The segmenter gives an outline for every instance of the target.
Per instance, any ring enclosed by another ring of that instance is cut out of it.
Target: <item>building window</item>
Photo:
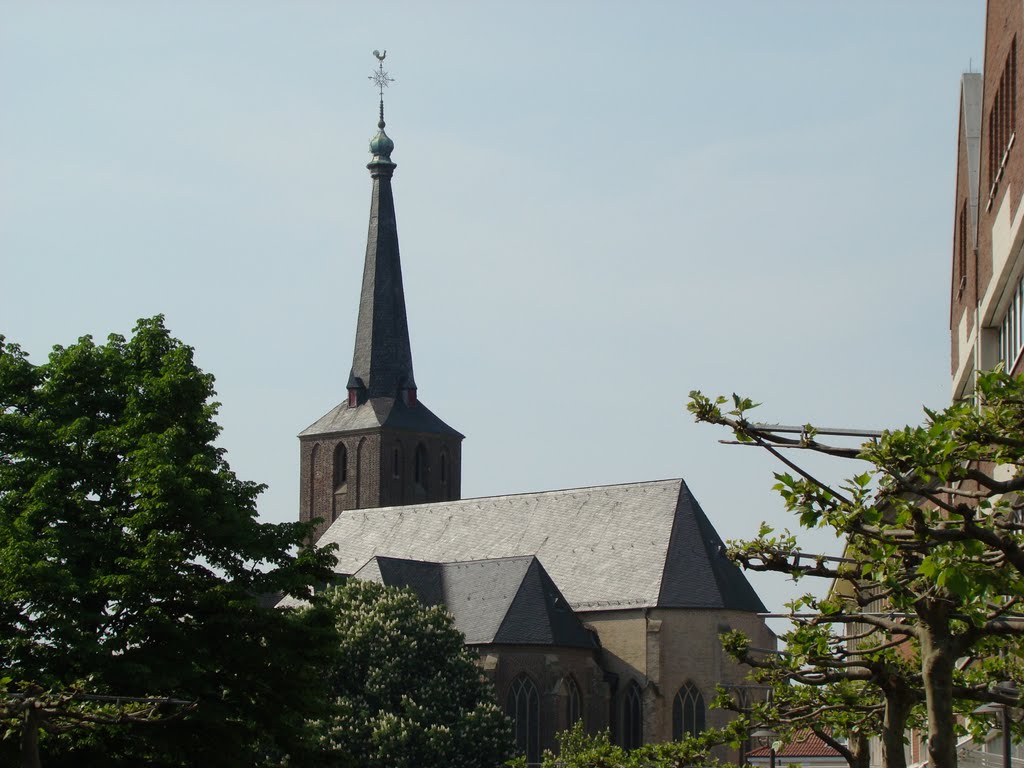
[[[401,474],[401,465],[400,446],[396,444],[393,448],[392,464],[393,474],[393,478],[400,478]]]
[[[705,704],[701,693],[690,681],[680,688],[675,697],[673,705],[673,739],[678,741],[688,736],[697,736],[706,729],[706,713]]]
[[[1004,369],[1008,372],[1012,372],[1016,361],[1024,343],[1024,276],[1017,285],[1000,327],[1000,356],[1004,364]]]
[[[333,469],[334,487],[336,491],[344,490],[347,482],[347,467],[348,461],[347,450],[344,444],[340,443],[335,447]]]
[[[570,675],[564,679],[564,683],[566,691],[566,728],[571,728],[575,723],[581,719],[581,698],[579,688],[574,679]]]
[[[627,688],[623,701],[623,717],[622,746],[628,750],[639,748],[643,743],[642,693],[640,687],[636,682],[632,681]]]
[[[959,218],[958,257],[958,281],[957,298],[961,296],[966,286],[967,266],[967,201],[965,200],[962,205]]]
[[[1016,36],[1011,44],[994,98],[988,114],[988,130],[990,199],[995,195],[996,187],[1002,176],[1006,154],[1009,150],[1015,137],[1016,117]]]
[[[743,714],[749,714],[752,707],[756,699],[752,694],[751,689],[741,686],[735,686],[733,690],[738,711]],[[750,731],[746,730],[748,736],[741,741],[740,754],[746,756],[753,748],[752,740],[749,736]],[[673,731],[675,731],[675,725],[673,725]]]
[[[539,724],[539,696],[535,684],[525,673],[521,673],[513,681],[509,689],[506,701],[506,714],[513,720],[516,749],[518,754],[525,755],[528,763],[540,763]]]
[[[427,487],[428,470],[429,466],[427,451],[423,443],[417,445],[414,458],[414,482],[420,489],[425,491]]]

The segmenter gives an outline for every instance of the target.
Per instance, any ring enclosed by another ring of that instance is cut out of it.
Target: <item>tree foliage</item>
[[[900,768],[906,764],[903,747],[906,728],[919,724],[914,707],[922,700],[922,692],[911,684],[914,677],[913,666],[894,648],[878,649],[866,654],[863,648],[848,648],[850,636],[834,633],[831,627],[813,619],[794,619],[795,627],[781,636],[786,652],[768,654],[751,647],[749,639],[736,630],[722,637],[726,651],[740,662],[751,667],[753,680],[772,689],[772,697],[746,710],[746,715],[754,722],[772,727],[785,742],[803,729],[810,729],[845,758],[851,768],[865,768],[869,763],[868,740],[873,735],[881,736],[885,763],[888,768]],[[727,708],[737,708],[727,696],[720,696],[716,703]]]
[[[330,716],[314,724],[324,754],[320,765],[401,768],[446,765],[456,768],[495,768],[511,755],[512,741],[510,722],[494,703],[492,687],[483,679],[475,658],[443,606],[423,607],[413,593],[352,579],[325,592],[325,606],[333,613],[341,645],[333,663],[322,670],[335,702]]]
[[[305,720],[320,713],[315,661],[330,650],[334,630],[323,611],[292,613],[272,609],[259,595],[278,592],[310,597],[310,585],[328,579],[332,557],[328,551],[296,548],[308,534],[308,525],[257,523],[255,501],[263,486],[236,478],[215,442],[219,433],[212,377],[195,366],[191,348],[171,337],[160,317],[139,321],[130,340],[114,334],[102,345],[86,336],[70,347],[55,347],[46,362],[34,366],[18,346],[0,339],[0,678],[9,678],[8,693],[43,690],[58,698],[71,690],[118,696],[168,697],[197,702],[189,716],[143,729],[95,724],[43,739],[48,765],[81,764],[102,755],[103,764],[162,765],[195,764],[252,765],[282,753],[302,754]]]
[[[560,749],[558,755],[546,750],[541,761],[542,768],[692,768],[698,766],[709,768],[724,765],[716,756],[717,748],[724,746],[738,748],[746,739],[751,723],[741,716],[722,729],[710,729],[697,736],[688,736],[680,741],[646,744],[632,750],[628,750],[611,742],[607,730],[592,735],[585,732],[581,721],[577,721],[573,728],[558,735]],[[518,758],[510,764],[514,768],[526,768],[525,758]]]
[[[794,613],[810,612],[811,617],[799,619],[789,639],[795,647],[792,672],[862,684],[869,701],[906,709],[905,724],[917,702],[923,702],[930,763],[938,768],[956,765],[957,709],[969,711],[971,703],[984,701],[1015,703],[1016,695],[997,681],[1021,680],[1019,664],[1024,621],[1020,608],[1024,593],[1024,471],[1024,381],[997,371],[978,376],[977,403],[959,402],[942,411],[926,411],[926,424],[883,433],[880,438],[851,449],[821,442],[815,429],[807,425],[798,440],[747,420],[754,403],[741,397],[711,399],[693,391],[689,408],[697,420],[729,427],[738,440],[763,447],[791,470],[777,474],[776,490],[804,528],[828,527],[847,542],[843,559],[801,554],[796,537],[763,527],[756,539],[731,546],[731,556],[746,568],[833,579],[835,586],[824,600],[808,596],[794,604]],[[839,484],[816,476],[782,453],[787,448],[803,449],[838,458],[866,461],[868,469]],[[889,697],[885,687],[906,691]]]

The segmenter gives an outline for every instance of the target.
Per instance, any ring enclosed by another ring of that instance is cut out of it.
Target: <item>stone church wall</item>
[[[581,619],[599,635],[602,644],[601,664],[619,677],[613,697],[611,722],[613,735],[620,731],[624,696],[630,682],[635,681],[642,690],[644,742],[670,741],[673,736],[673,705],[676,694],[687,682],[696,686],[708,706],[714,697],[717,685],[736,686],[738,695],[763,696],[763,691],[753,688],[746,678],[747,671],[728,657],[721,647],[720,634],[734,629],[744,631],[757,647],[776,648],[776,637],[757,614],[734,611],[687,609],[638,609],[580,613]],[[708,727],[723,726],[731,717],[729,712],[707,708]],[[734,760],[738,758],[736,751],[723,752],[720,758]]]
[[[477,647],[484,673],[494,686],[497,705],[505,710],[509,691],[515,679],[524,673],[537,688],[540,708],[539,719],[541,749],[557,750],[556,734],[570,727],[567,680],[571,678],[575,682],[580,698],[580,712],[586,731],[595,733],[608,727],[610,689],[604,678],[604,672],[597,662],[594,651],[574,648],[499,645]]]

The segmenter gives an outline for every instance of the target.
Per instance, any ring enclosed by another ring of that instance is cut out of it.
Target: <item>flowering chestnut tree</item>
[[[495,704],[490,684],[483,678],[473,653],[464,645],[464,639],[443,606],[424,607],[413,593],[351,578],[323,594],[324,607],[334,615],[340,647],[321,671],[333,697],[333,712],[312,724],[320,740],[320,765],[374,768],[421,768],[440,764],[457,768],[495,768],[512,755],[511,722]]]

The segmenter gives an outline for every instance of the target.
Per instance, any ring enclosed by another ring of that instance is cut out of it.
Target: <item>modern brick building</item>
[[[982,73],[965,73],[961,80],[951,278],[950,311],[952,394],[954,401],[973,396],[976,373],[1000,365],[1016,375],[1024,373],[1024,210],[1024,147],[1015,136],[1020,127],[1018,106],[1024,94],[1018,62],[1024,40],[1024,4],[1019,0],[989,0],[986,7],[985,37]],[[994,730],[978,750],[964,749],[959,760],[962,766],[1002,765],[1002,736]],[[920,738],[910,739],[911,758],[923,761],[927,756]],[[1013,763],[1024,758],[1024,746],[1017,740],[1012,748]],[[1010,479],[1012,466],[995,468],[995,477]]]
[[[992,0],[987,7],[983,72],[963,74],[961,87],[950,310],[952,395],[954,400],[972,396],[976,372],[1003,363],[1008,370],[1021,372],[1021,351],[1024,347],[1024,256],[1022,193],[1024,189],[1024,148],[1017,146],[1018,103],[1024,94],[1018,69],[1018,48],[1024,41],[1024,5],[1018,0]]]
[[[300,434],[301,520],[322,519],[318,544],[337,544],[339,573],[412,588],[427,603],[446,605],[495,686],[498,700],[515,720],[518,747],[535,763],[543,748],[555,748],[555,734],[581,718],[590,732],[610,727],[615,739],[626,746],[668,740],[726,722],[729,714],[706,707],[719,684],[732,688],[740,699],[755,695],[744,670],[724,655],[718,635],[733,628],[745,631],[760,648],[775,648],[775,637],[758,614],[766,610],[741,572],[725,557],[723,543],[682,479],[461,500],[461,434],[433,414],[419,398],[413,372],[392,189],[394,142],[384,133],[383,104],[378,134],[372,139],[370,223],[352,367],[343,401]],[[736,761],[740,755],[723,751],[722,757]]]

